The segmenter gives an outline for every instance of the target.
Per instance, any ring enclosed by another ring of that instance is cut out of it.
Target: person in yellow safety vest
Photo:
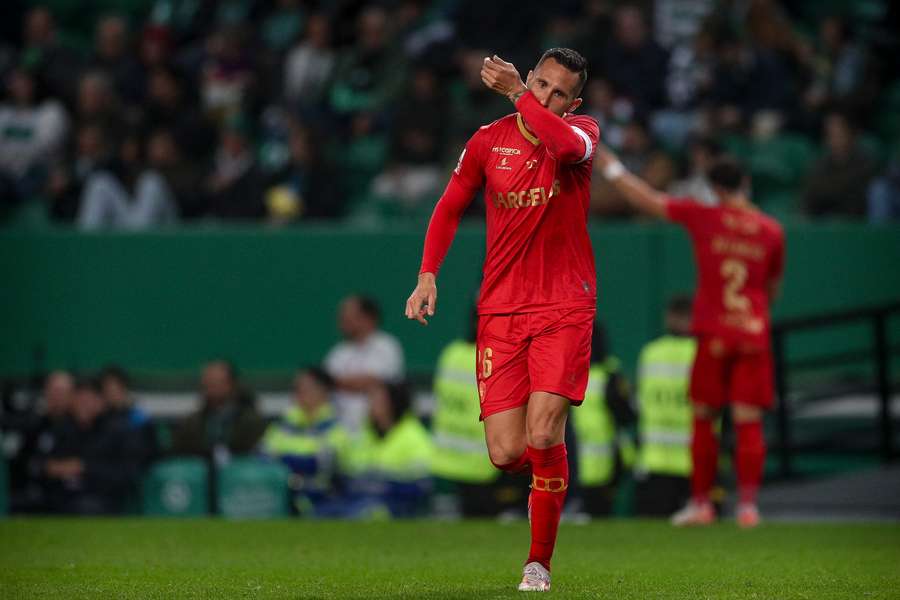
[[[690,495],[689,479],[691,471],[690,443],[692,423],[691,403],[688,394],[691,368],[696,351],[696,341],[690,334],[692,304],[690,296],[677,296],[670,300],[665,314],[666,334],[646,345],[640,354],[638,368],[639,441],[638,478],[635,501],[637,514],[645,516],[668,516],[685,504]]]
[[[575,494],[581,501],[581,510],[592,516],[606,516],[611,514],[618,476],[633,460],[633,445],[630,440],[630,431],[635,421],[635,414],[630,402],[630,387],[617,358],[609,354],[605,331],[601,323],[595,321],[592,339],[591,364],[584,404],[578,409],[570,412],[575,443],[577,449],[575,471],[578,475],[569,479],[577,481],[578,488]]]
[[[480,422],[480,407],[476,376],[476,363],[475,326],[478,314],[473,314],[471,333],[467,339],[456,339],[443,349],[438,359],[433,386],[435,405],[432,422],[432,430],[435,453],[432,463],[432,474],[435,478],[436,495],[435,499],[436,511],[461,514],[466,517],[489,516],[498,513],[497,489],[493,484],[498,480],[500,473],[491,463],[486,450],[483,427]],[[458,501],[459,506],[444,510],[438,505],[439,497]],[[440,494],[443,488],[454,494]]]
[[[431,465],[434,453],[431,437],[421,421],[412,413],[410,392],[406,384],[385,384],[376,386],[369,392],[370,404],[369,421],[352,445],[352,457],[349,464],[350,498],[343,516],[356,517],[376,517],[380,516],[409,517],[421,515],[427,509],[431,488]]]
[[[266,455],[278,460],[287,466],[291,472],[289,483],[293,498],[294,509],[300,514],[312,516],[330,502],[337,500],[339,495],[338,484],[342,463],[346,458],[349,439],[346,430],[339,424],[331,397],[334,387],[334,380],[320,367],[312,367],[297,372],[293,384],[293,395],[295,402],[279,420],[268,426],[261,443],[261,451]]]

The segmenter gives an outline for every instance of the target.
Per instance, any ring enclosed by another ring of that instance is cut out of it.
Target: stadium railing
[[[838,383],[830,381],[828,390],[817,394],[806,394],[806,401],[813,402],[844,396],[859,399],[858,394],[874,395],[877,402],[877,448],[870,444],[862,449],[866,452],[877,451],[882,461],[889,462],[896,458],[895,431],[891,407],[893,382],[891,375],[892,358],[900,357],[900,341],[890,342],[890,326],[892,317],[900,316],[900,301],[887,304],[833,312],[806,317],[781,320],[773,324],[773,345],[775,365],[775,381],[778,403],[775,416],[779,473],[782,477],[789,477],[795,474],[793,459],[799,448],[796,442],[793,420],[805,396],[795,383],[797,373],[827,370],[833,373],[852,365],[867,365],[874,368],[869,372],[856,370],[857,377]],[[869,328],[868,346],[846,349],[824,344],[825,352],[805,357],[790,357],[789,340],[804,333],[815,334],[847,326]],[[846,442],[842,439],[841,448],[850,451],[850,446],[843,446]]]

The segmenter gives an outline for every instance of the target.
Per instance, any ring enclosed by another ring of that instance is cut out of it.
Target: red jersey
[[[564,308],[594,307],[596,303],[596,274],[593,253],[587,229],[593,154],[599,138],[599,126],[588,116],[570,116],[560,119],[542,106],[528,93],[516,103],[519,111],[480,128],[468,141],[440,204],[453,201],[455,189],[466,205],[478,189],[485,187],[487,239],[483,278],[478,306],[479,314],[521,313]],[[439,235],[439,205],[430,224],[421,272],[436,272],[446,250],[432,240]],[[541,140],[529,130],[547,131],[546,140]]]
[[[758,210],[726,206],[708,206],[689,200],[668,200],[666,207],[667,218],[685,227],[690,235],[698,271],[698,284],[694,302],[693,327],[695,334],[712,335],[754,346],[767,346],[770,327],[769,301],[772,288],[782,277],[784,258],[784,236],[780,224]]]

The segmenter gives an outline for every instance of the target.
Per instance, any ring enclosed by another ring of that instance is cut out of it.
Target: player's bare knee
[[[488,449],[489,457],[492,463],[499,468],[514,463],[520,459],[525,452],[525,447],[524,443],[507,440],[503,441],[488,441]]]
[[[752,405],[740,403],[735,403],[732,407],[732,420],[736,423],[741,423],[756,422],[762,420],[763,416],[763,412],[761,408]]]

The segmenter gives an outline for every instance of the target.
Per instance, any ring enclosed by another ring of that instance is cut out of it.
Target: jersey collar
[[[521,115],[518,112],[516,116],[517,120],[517,125],[520,132],[529,142],[536,146],[540,144],[540,140],[529,131],[525,125],[524,121]]]

